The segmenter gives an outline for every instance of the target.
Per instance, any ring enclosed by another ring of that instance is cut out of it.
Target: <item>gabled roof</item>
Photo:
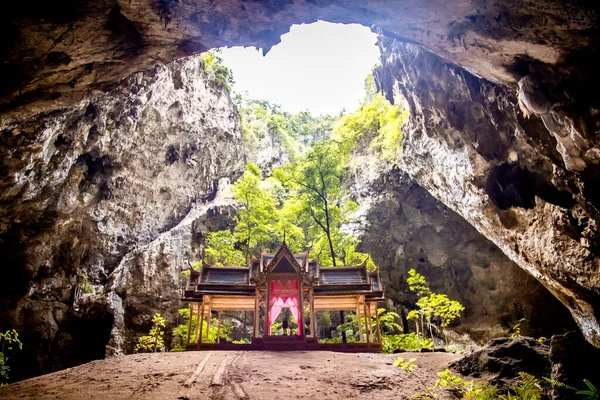
[[[263,260],[264,270],[268,273],[274,272],[277,273],[291,273],[305,271],[305,264],[308,256],[307,252],[296,255],[295,256],[284,241],[277,252],[273,255],[266,253],[262,253],[261,256]]]

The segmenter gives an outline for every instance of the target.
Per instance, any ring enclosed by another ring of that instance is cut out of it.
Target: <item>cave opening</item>
[[[379,62],[380,52],[376,44],[378,36],[365,26],[356,24],[343,24],[318,21],[310,24],[292,25],[288,33],[281,36],[281,42],[274,46],[263,56],[261,49],[236,47],[216,49],[218,53],[223,59],[224,65],[233,70],[233,90],[239,95],[249,95],[256,99],[264,99],[279,105],[286,111],[294,113],[308,111],[315,115],[326,114],[333,116],[358,109],[364,97],[365,79]]]

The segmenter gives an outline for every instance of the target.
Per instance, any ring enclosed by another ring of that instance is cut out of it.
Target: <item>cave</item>
[[[147,328],[152,309],[162,308],[168,321],[176,321],[181,269],[205,233],[230,224],[234,208],[217,197],[218,189],[240,176],[244,167],[241,122],[233,112],[233,102],[216,82],[192,86],[189,77],[204,74],[192,57],[214,47],[255,46],[267,53],[293,25],[321,20],[365,25],[377,34],[382,63],[374,73],[377,87],[392,103],[401,104],[410,114],[403,128],[402,153],[394,162],[395,167],[372,180],[367,174],[354,183],[358,199],[372,196],[375,205],[367,219],[378,229],[365,229],[363,246],[376,257],[391,288],[387,294],[403,316],[406,304],[416,301],[405,294],[405,272],[414,263],[425,269],[434,287],[460,298],[469,306],[462,332],[481,344],[497,333],[487,328],[497,323],[505,334],[514,322],[512,315],[530,316],[532,336],[552,324],[535,313],[536,307],[556,308],[557,318],[568,330],[576,325],[588,342],[600,345],[599,301],[600,293],[597,177],[600,159],[597,136],[599,121],[596,74],[599,30],[597,5],[590,1],[559,3],[546,1],[516,5],[509,0],[416,4],[408,2],[312,1],[155,1],[91,3],[71,0],[52,5],[34,0],[9,4],[1,15],[0,76],[1,187],[0,240],[7,280],[2,282],[0,330],[15,327],[29,332],[24,346],[35,349],[15,371],[19,378],[48,372],[132,349],[133,334]],[[63,320],[53,315],[73,306],[73,276],[83,271],[99,289],[83,310]],[[77,355],[63,350],[73,344],[79,349],[81,330],[94,329],[93,346]],[[26,319],[20,313],[25,308],[40,309],[43,321]],[[149,279],[160,266],[164,273],[159,281]],[[377,232],[395,228],[395,234],[382,238]],[[214,110],[215,98],[225,104],[221,113]],[[523,295],[523,304],[507,302],[515,295]],[[435,230],[453,239],[441,244]],[[185,172],[186,185],[175,184]],[[187,113],[193,96],[195,113]]]

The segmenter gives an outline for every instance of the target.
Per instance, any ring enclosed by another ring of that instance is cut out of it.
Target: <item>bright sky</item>
[[[294,112],[309,110],[315,115],[324,114],[337,115],[344,108],[348,111],[356,110],[364,95],[364,80],[375,64],[379,62],[379,51],[375,44],[376,36],[366,27],[354,24],[350,25],[334,24],[321,21],[308,25],[293,25],[289,32],[281,37],[281,43],[273,47],[265,57],[255,48],[237,48],[222,49],[223,64],[232,69],[235,81],[234,92],[247,91],[252,99],[262,99],[281,104],[284,110]]]

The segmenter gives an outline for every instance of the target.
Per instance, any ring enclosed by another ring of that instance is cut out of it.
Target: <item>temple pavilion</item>
[[[384,300],[383,288],[377,271],[368,272],[366,262],[358,266],[321,267],[317,259],[310,259],[308,251],[294,255],[284,242],[275,254],[261,253],[260,258],[249,257],[247,267],[218,267],[203,263],[201,271],[192,270],[184,292],[183,301],[190,303],[190,324],[186,350],[215,349],[270,349],[293,350],[320,349],[347,351],[381,351],[381,335],[377,310],[378,303]],[[202,335],[201,324],[210,324],[212,313],[217,312],[219,328],[221,311],[239,311],[252,312],[253,334],[252,343],[248,345],[238,345],[227,343],[208,343],[208,329],[204,329],[206,336]],[[356,313],[359,334],[357,343],[340,343],[330,344],[318,343],[316,332],[316,315],[320,311],[352,311]],[[284,308],[289,309],[298,327],[291,335],[283,336],[271,330],[273,324]]]

